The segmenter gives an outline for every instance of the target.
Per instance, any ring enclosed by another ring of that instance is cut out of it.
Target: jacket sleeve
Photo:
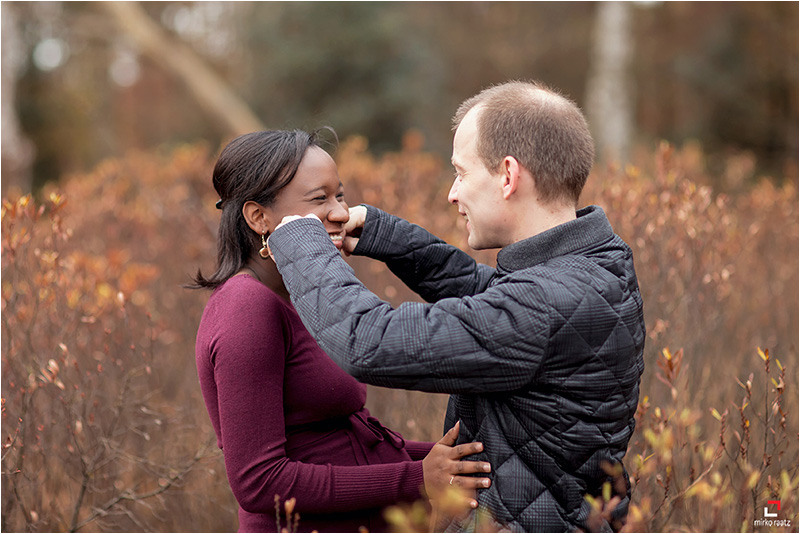
[[[230,326],[221,330],[215,338],[211,354],[220,420],[222,446],[228,478],[234,495],[243,509],[253,513],[274,513],[274,495],[297,498],[296,510],[300,513],[330,513],[379,507],[419,498],[423,479],[421,462],[405,462],[360,466],[317,465],[294,461],[286,456],[283,405],[283,385],[286,351],[285,322],[279,307],[265,305],[266,299],[278,297],[265,297],[230,303],[225,312]]]
[[[433,304],[405,303],[395,309],[365,288],[342,258],[318,220],[306,218],[290,222],[273,232],[269,243],[279,270],[297,311],[322,348],[347,372],[361,381],[380,386],[444,393],[480,393],[516,390],[530,383],[541,362],[549,334],[549,312],[539,287],[530,281],[505,277],[503,281],[474,296],[442,299]]]
[[[476,263],[474,259],[458,248],[448,244],[422,228],[372,206],[366,206],[368,211],[366,221],[354,255],[362,255],[385,262],[390,271],[428,302],[435,302],[444,298],[473,295],[485,290],[495,271],[491,266]]]

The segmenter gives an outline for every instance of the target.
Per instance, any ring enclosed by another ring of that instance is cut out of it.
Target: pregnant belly
[[[363,465],[409,461],[410,458],[404,447],[404,442],[400,436],[385,428],[375,419],[369,416],[367,412],[357,412],[346,418],[287,428],[286,435],[287,439],[286,446],[287,456],[293,460],[314,464],[349,465]]]

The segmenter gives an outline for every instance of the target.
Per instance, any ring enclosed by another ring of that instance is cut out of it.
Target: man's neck
[[[516,242],[532,237],[572,220],[576,219],[576,210],[574,206],[560,204],[537,204],[524,212],[524,216],[520,218],[520,223],[513,234],[514,238],[510,244]]]

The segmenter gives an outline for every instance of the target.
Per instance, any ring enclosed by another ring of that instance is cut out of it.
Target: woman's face
[[[292,181],[279,192],[274,202],[267,210],[270,216],[271,233],[285,216],[314,214],[321,220],[336,247],[341,250],[344,236],[344,225],[349,219],[348,206],[344,199],[343,186],[339,178],[336,164],[329,154],[319,147],[313,145],[307,149]]]

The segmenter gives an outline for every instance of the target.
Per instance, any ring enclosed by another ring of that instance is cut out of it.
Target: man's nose
[[[453,204],[457,204],[458,200],[457,196],[458,190],[459,179],[460,178],[456,177],[450,190],[448,194],[448,201]]]

